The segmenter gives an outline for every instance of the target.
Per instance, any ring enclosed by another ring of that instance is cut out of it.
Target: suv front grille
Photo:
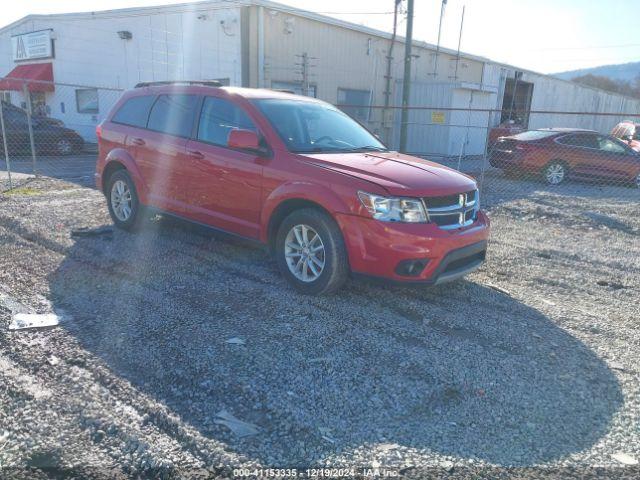
[[[437,224],[441,229],[451,229],[460,228],[471,225],[477,218],[477,213],[479,209],[479,200],[478,190],[474,190],[458,194],[435,197],[427,197],[423,198],[430,222]]]

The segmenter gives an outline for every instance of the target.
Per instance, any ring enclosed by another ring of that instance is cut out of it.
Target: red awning
[[[0,81],[0,91],[9,90],[22,91],[24,82],[26,81],[30,92],[50,92],[54,91],[52,63],[39,63],[37,64],[30,64],[20,65],[16,67]]]

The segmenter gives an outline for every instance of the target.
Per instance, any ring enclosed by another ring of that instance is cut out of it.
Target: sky
[[[638,8],[638,0],[447,0],[441,38],[441,46],[457,49],[462,9],[466,5],[462,43],[462,51],[543,73],[551,73],[601,65],[640,61],[640,34]],[[393,0],[285,0],[280,3],[321,13],[382,30],[391,31],[393,18]],[[19,2],[8,2],[3,5],[0,17],[0,25],[4,25],[29,14],[61,13],[181,3],[174,0],[23,0]],[[414,20],[414,38],[436,44],[442,0],[416,0]],[[404,35],[406,24],[404,17],[399,26],[399,33]]]

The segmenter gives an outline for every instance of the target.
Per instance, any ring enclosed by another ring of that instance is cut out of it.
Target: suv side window
[[[205,97],[200,115],[197,137],[198,140],[220,146],[227,146],[228,137],[231,130],[238,129],[257,131],[253,122],[245,112],[240,107],[225,99],[214,97]]]
[[[194,115],[198,98],[196,95],[182,94],[169,94],[167,95],[160,95],[153,106],[149,115],[149,119],[147,125],[148,129],[164,133],[181,137],[190,137],[192,129]]]
[[[145,129],[151,107],[156,98],[155,96],[146,95],[133,97],[126,101],[113,116],[111,120],[113,122]]]

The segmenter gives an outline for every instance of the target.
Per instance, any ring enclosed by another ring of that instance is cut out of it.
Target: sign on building
[[[441,111],[432,111],[431,114],[431,122],[434,124],[444,124],[445,122],[445,112]]]
[[[52,30],[49,29],[11,36],[13,61],[19,61],[37,59],[49,58],[53,57]]]

